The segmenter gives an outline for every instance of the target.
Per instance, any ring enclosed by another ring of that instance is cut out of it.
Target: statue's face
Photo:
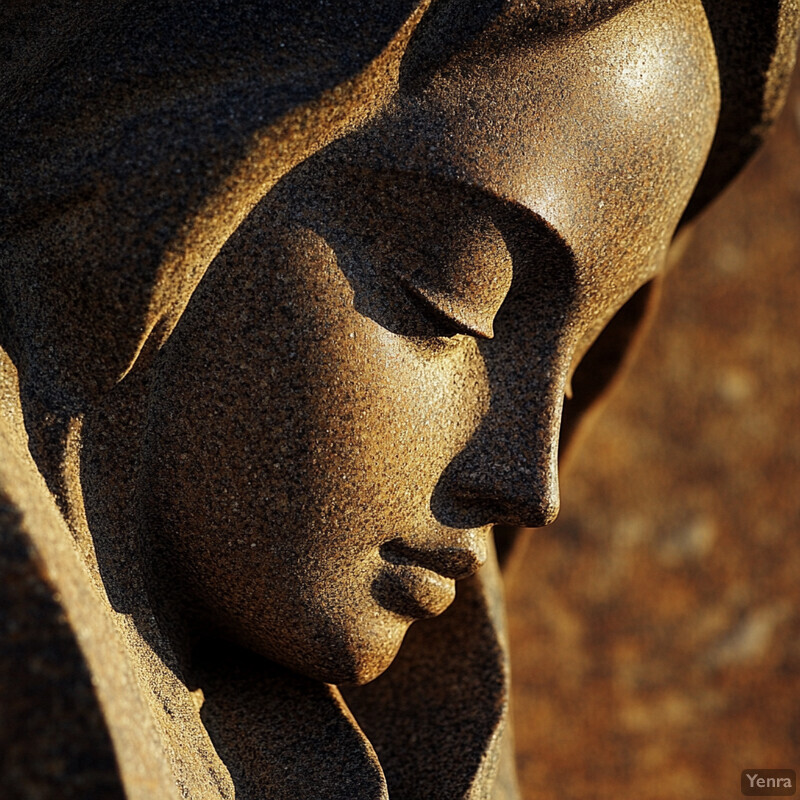
[[[638,4],[589,31],[533,40],[512,26],[502,35],[489,31],[420,82],[401,77],[401,90],[382,115],[293,170],[259,205],[224,248],[204,279],[157,363],[145,457],[146,532],[164,574],[187,599],[184,607],[197,623],[320,681],[369,681],[389,665],[411,621],[438,614],[454,599],[455,580],[475,571],[485,558],[491,524],[545,525],[558,509],[557,447],[562,399],[573,366],[606,322],[661,267],[667,245],[700,172],[714,132],[717,108],[716,65],[701,6],[696,0],[654,0]]]

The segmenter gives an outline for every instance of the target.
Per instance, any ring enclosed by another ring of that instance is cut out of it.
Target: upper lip
[[[395,538],[381,545],[380,550],[381,556],[388,562],[422,567],[447,578],[457,580],[472,575],[482,566],[486,559],[485,547],[481,548],[474,543],[449,545],[434,547],[426,547],[413,544],[401,538]]]

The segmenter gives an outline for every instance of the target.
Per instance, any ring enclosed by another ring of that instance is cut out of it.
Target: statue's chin
[[[382,674],[392,663],[398,652],[399,647],[391,653],[353,653],[341,658],[335,663],[328,661],[313,662],[305,660],[270,659],[291,670],[315,681],[333,685],[350,686],[361,686],[374,680]]]
[[[391,664],[397,655],[411,621],[388,612],[374,614],[364,614],[357,616],[344,627],[331,626],[331,621],[326,619],[317,628],[314,636],[296,637],[290,630],[278,641],[257,638],[250,630],[246,636],[217,628],[216,641],[227,641],[256,655],[315,681],[336,685],[363,685],[380,676]]]
[[[340,642],[333,653],[329,650],[321,659],[321,653],[313,654],[309,657],[292,663],[282,662],[288,667],[312,679],[329,684],[359,686],[373,681],[389,668],[396,657],[401,645],[406,631],[410,623],[406,622],[401,626],[395,626],[370,640],[361,640],[356,644]]]

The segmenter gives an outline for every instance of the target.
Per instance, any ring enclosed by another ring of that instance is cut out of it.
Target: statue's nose
[[[455,457],[443,474],[432,501],[433,511],[447,524],[457,527],[476,527],[488,524],[503,524],[524,527],[542,527],[554,521],[559,511],[558,446],[561,421],[564,382],[560,377],[549,381],[527,381],[515,370],[493,370],[492,395],[489,410],[464,450]],[[493,342],[486,342],[487,350]]]
[[[536,528],[546,526],[556,519],[560,506],[559,489],[556,457],[548,454],[536,460],[525,457],[517,457],[510,461],[487,460],[479,469],[473,469],[465,479],[460,481],[456,489],[455,498],[469,516],[474,518],[469,527],[485,524],[503,524],[518,527]]]

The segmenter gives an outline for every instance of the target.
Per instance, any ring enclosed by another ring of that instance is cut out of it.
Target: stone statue
[[[532,0],[254,3],[234,0],[189,4],[157,0],[72,5],[38,0],[0,10],[4,48],[3,267],[0,277],[0,522],[2,526],[2,782],[4,796],[26,798],[517,798],[508,715],[508,672],[499,562],[508,556],[516,528],[546,526],[558,512],[557,454],[616,371],[646,310],[677,227],[691,219],[741,167],[778,113],[793,60],[798,18],[797,0]]]

